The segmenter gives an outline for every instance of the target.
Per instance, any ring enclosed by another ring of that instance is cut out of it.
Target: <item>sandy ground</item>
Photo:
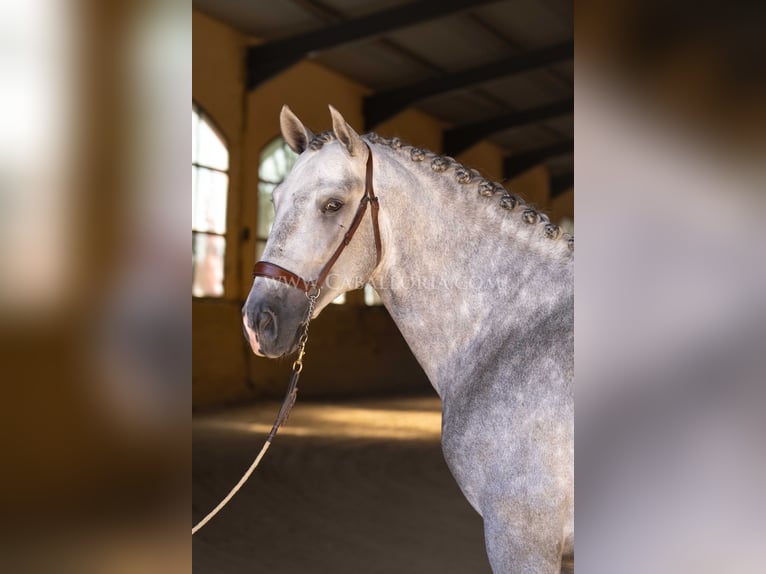
[[[443,459],[439,443],[440,403],[433,397],[322,403],[299,401],[291,417],[248,484],[219,515],[193,538],[193,572],[198,574],[283,573],[447,574],[490,573],[484,548],[481,519],[462,496]],[[266,403],[194,417],[193,431],[193,518],[195,523],[229,491],[256,455],[277,411],[278,403]]]

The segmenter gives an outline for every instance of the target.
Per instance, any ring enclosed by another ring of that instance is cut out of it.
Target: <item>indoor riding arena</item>
[[[232,490],[257,456],[276,418],[293,372],[294,354],[275,359],[255,355],[243,324],[243,310],[253,285],[253,264],[262,258],[275,218],[273,192],[288,176],[297,156],[279,126],[284,104],[316,135],[334,128],[328,106],[333,106],[360,135],[374,132],[394,149],[403,144],[452,158],[471,173],[498,183],[548,218],[557,233],[574,234],[573,117],[573,17],[571,3],[548,0],[465,1],[238,0],[193,0],[192,205],[193,273],[193,524],[197,524]],[[442,402],[378,293],[370,284],[340,294],[311,322],[295,407],[255,471],[228,504],[193,537],[193,571],[198,574],[282,573],[455,574],[491,572],[482,518],[464,496],[442,453]],[[562,571],[573,571],[573,557],[566,557]],[[360,233],[370,233],[364,218]]]

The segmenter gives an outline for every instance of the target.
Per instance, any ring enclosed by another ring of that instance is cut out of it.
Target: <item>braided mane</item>
[[[411,161],[419,163],[429,163],[432,170],[438,173],[454,172],[454,177],[459,184],[476,186],[478,195],[485,198],[493,198],[498,195],[500,208],[519,214],[522,221],[529,225],[544,225],[544,235],[547,239],[565,241],[571,253],[574,249],[574,236],[565,232],[557,225],[551,222],[549,216],[538,211],[518,196],[510,192],[500,183],[488,180],[482,176],[478,170],[464,166],[451,157],[441,155],[431,151],[406,144],[399,137],[385,138],[371,131],[362,137],[370,143],[383,145],[407,155]],[[309,143],[309,148],[315,151],[320,150],[325,143],[329,143],[337,139],[333,131],[329,130],[315,135]]]

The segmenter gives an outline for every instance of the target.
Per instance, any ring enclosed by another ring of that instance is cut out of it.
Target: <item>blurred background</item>
[[[576,280],[576,478],[577,566],[587,573],[760,572],[764,569],[761,553],[764,514],[766,371],[766,271],[763,252],[766,179],[766,50],[763,3],[593,1],[576,4],[576,212],[578,216]]]
[[[191,15],[188,5],[174,0],[108,2],[33,0],[26,2],[0,2],[0,300],[0,449],[3,457],[0,478],[0,570],[7,572],[171,572],[191,569],[188,504],[191,455],[189,440],[190,321],[188,287],[188,107],[191,96]]]

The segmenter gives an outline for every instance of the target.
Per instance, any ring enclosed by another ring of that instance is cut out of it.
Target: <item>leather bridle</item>
[[[367,210],[368,204],[371,204],[371,215],[376,251],[376,267],[380,262],[382,250],[378,221],[379,201],[374,192],[373,183],[373,159],[370,147],[366,144],[368,151],[368,158],[366,164],[365,191],[349,228],[342,240],[315,280],[307,280],[293,272],[273,263],[266,261],[259,261],[255,263],[252,273],[253,279],[257,277],[263,277],[278,281],[299,289],[308,294],[318,291],[322,286],[332,268],[344,250],[349,244],[362,221]]]

